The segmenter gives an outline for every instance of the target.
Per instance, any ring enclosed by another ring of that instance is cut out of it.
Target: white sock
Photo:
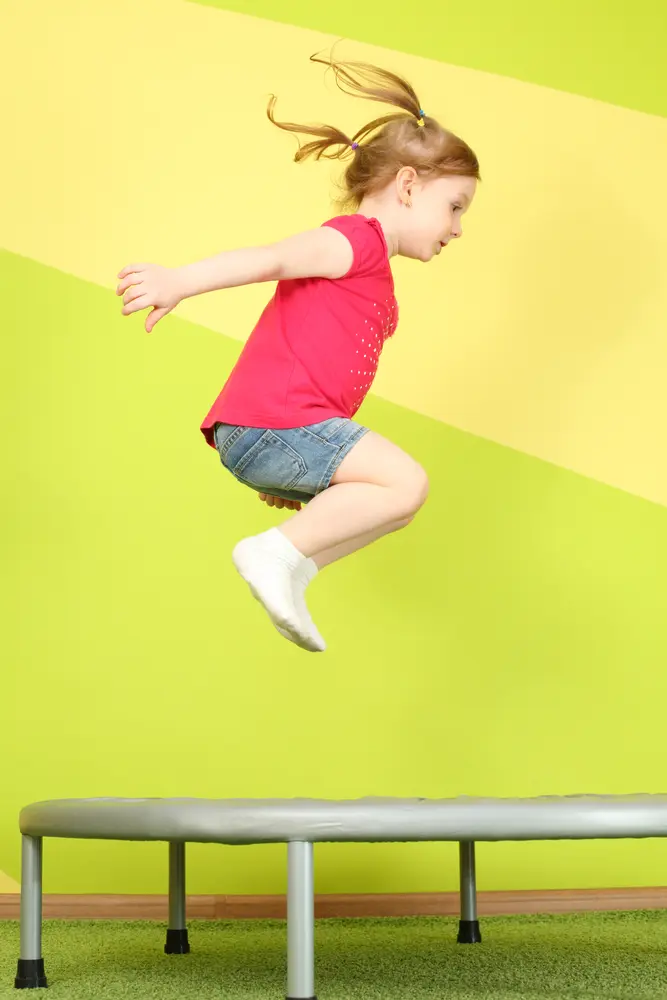
[[[296,576],[300,581],[304,563],[309,562],[278,528],[273,528],[266,532],[244,539],[235,546],[232,558],[237,571],[248,584],[254,597],[263,605],[277,629],[287,638],[303,648],[316,651],[319,647],[309,628],[310,616],[304,621],[298,607],[293,582]],[[305,572],[310,580],[312,571],[309,567]],[[307,584],[303,583],[303,592]]]
[[[305,558],[293,572],[291,579],[293,596],[296,609],[303,627],[307,630],[310,642],[307,648],[312,651],[325,651],[326,643],[320,634],[311,616],[306,603],[305,594],[307,587],[318,572],[318,568],[315,562],[309,558]],[[287,638],[291,638],[282,628],[276,626],[279,632]]]

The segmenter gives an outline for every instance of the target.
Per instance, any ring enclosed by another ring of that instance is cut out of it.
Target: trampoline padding
[[[504,841],[667,837],[667,794],[640,794],[618,796],[584,795],[525,798],[364,798],[352,800],[278,799],[109,798],[56,800],[34,803],[21,810],[20,827],[22,834],[37,837],[247,844],[297,842],[325,842]]]

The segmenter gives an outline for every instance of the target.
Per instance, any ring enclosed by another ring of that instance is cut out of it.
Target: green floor
[[[475,947],[455,944],[456,921],[436,919],[318,921],[316,935],[316,977],[319,1000],[426,1000],[562,1000],[582,997],[606,999],[667,998],[667,912],[550,917],[489,918],[483,921],[484,944]],[[191,956],[167,957],[161,952],[164,933],[161,925],[141,923],[81,923],[47,922],[44,931],[44,955],[51,988],[47,996],[77,1000],[136,998],[168,1000],[208,1000],[281,1000],[285,994],[285,926],[280,922],[241,921],[230,923],[195,923],[190,926]],[[0,922],[0,998],[19,996],[12,988],[18,945],[18,924]]]

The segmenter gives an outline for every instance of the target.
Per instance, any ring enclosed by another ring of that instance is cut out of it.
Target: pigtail
[[[394,73],[367,63],[351,61],[339,62],[330,57],[323,59],[319,53],[310,57],[310,61],[325,66],[333,72],[338,87],[349,96],[360,97],[399,108],[418,121],[424,116],[419,99],[413,87],[405,79]]]
[[[330,159],[339,159],[347,152],[356,147],[353,140],[336,127],[324,124],[318,125],[302,125],[286,122],[279,122],[275,117],[276,96],[272,96],[267,109],[267,116],[272,123],[282,130],[302,135],[310,135],[318,138],[299,146],[294,158],[297,163],[311,156],[318,160],[323,157]]]
[[[336,127],[324,124],[308,125],[277,121],[275,117],[276,96],[272,96],[267,109],[267,116],[272,123],[283,130],[297,134],[315,136],[313,141],[300,145],[294,159],[297,163],[311,156],[315,158],[341,159],[351,149],[355,151],[363,140],[387,123],[406,119],[406,114],[419,125],[423,125],[425,116],[416,93],[410,84],[398,75],[366,63],[358,62],[340,62],[315,54],[310,57],[311,62],[324,65],[333,72],[338,86],[346,95],[364,98],[400,108],[401,112],[386,115],[367,124],[351,138]]]

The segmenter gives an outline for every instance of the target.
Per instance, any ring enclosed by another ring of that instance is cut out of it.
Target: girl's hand
[[[150,333],[158,321],[174,309],[185,296],[178,270],[154,264],[134,264],[124,268],[118,275],[120,282],[117,287],[116,294],[123,297],[122,315],[127,316],[147,308],[152,309],[145,321],[146,332]]]
[[[278,509],[284,509],[300,511],[303,508],[300,502],[293,500],[289,500],[262,493],[258,494],[260,501],[265,502],[268,506],[277,508]]]

